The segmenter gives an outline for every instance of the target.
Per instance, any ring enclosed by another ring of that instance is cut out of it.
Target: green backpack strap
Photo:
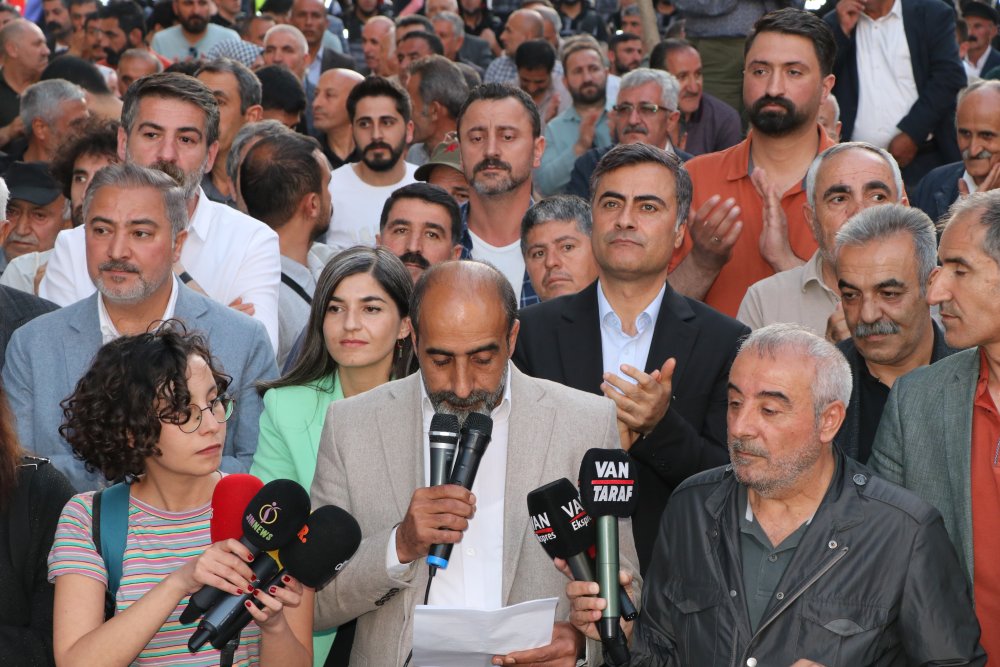
[[[93,525],[95,546],[105,563],[108,577],[108,590],[111,600],[115,599],[121,581],[126,543],[129,508],[129,485],[123,481],[95,493],[93,503]]]

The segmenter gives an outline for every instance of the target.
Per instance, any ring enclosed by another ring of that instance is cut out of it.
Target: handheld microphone
[[[493,423],[489,416],[479,413],[470,413],[461,430],[461,441],[456,460],[448,482],[471,490],[481,460],[491,439]],[[447,569],[453,544],[434,544],[427,558],[432,577],[438,568]]]
[[[212,516],[210,524],[211,543],[231,539],[239,539],[243,536],[242,519],[246,506],[263,487],[263,482],[253,475],[245,474],[228,474],[216,484],[212,498]],[[223,592],[209,586],[205,586],[190,597],[189,601],[179,619],[182,624],[191,624],[222,597]],[[251,549],[256,556],[257,550]]]
[[[436,413],[432,418],[429,431],[430,457],[430,486],[437,486],[445,483],[450,476],[459,438],[460,427],[457,416],[443,413]]]
[[[577,489],[568,479],[562,478],[532,491],[527,496],[528,511],[536,538],[550,558],[560,558],[566,561],[577,581],[595,581],[591,552],[594,548],[595,536],[594,522],[583,507]],[[626,591],[619,587],[619,602],[622,619],[633,620],[638,614]]]
[[[360,527],[352,515],[338,506],[326,505],[313,512],[299,531],[279,552],[280,570],[277,564],[262,577],[260,589],[267,591],[271,586],[283,586],[282,578],[286,573],[299,580],[303,585],[315,588],[322,588],[339,573],[357,551],[362,537]],[[253,619],[245,604],[248,599],[260,609],[264,605],[251,594],[240,596],[230,596],[224,610],[221,604],[208,614],[189,643],[189,649],[194,653],[208,640],[219,651]],[[273,559],[264,554],[273,564]]]
[[[600,596],[606,603],[598,627],[604,649],[606,662],[613,667],[626,664],[630,657],[626,641],[619,624],[619,568],[618,519],[631,516],[636,506],[635,480],[630,459],[626,451],[596,448],[588,451],[582,461],[579,474],[579,479],[582,503],[588,514],[596,519],[597,541],[597,581],[600,587]]]
[[[263,552],[276,550],[292,539],[308,517],[310,506],[308,494],[299,484],[291,480],[279,479],[262,486],[240,513],[241,543],[256,557]],[[181,623],[190,624],[229,595],[213,587],[205,586],[192,596],[180,619]]]

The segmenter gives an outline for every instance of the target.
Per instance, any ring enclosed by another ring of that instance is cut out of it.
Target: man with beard
[[[228,206],[211,201],[199,187],[204,174],[212,168],[218,151],[219,106],[211,90],[198,79],[178,73],[165,72],[140,79],[129,89],[123,102],[122,125],[118,134],[118,155],[122,161],[161,169],[183,184],[190,222],[175,270],[182,282],[198,286],[213,300],[245,312],[263,323],[276,351],[278,338],[278,288],[280,280],[280,256],[277,235],[260,222]],[[79,227],[61,233],[39,289],[40,295],[62,306],[81,300],[93,292],[93,283],[88,279],[84,228]]]
[[[0,149],[4,148],[14,139],[24,133],[24,128],[19,116],[20,103],[19,96],[31,85],[37,82],[47,65],[50,52],[43,33],[35,24],[23,19],[15,19],[0,29],[0,54],[3,58],[3,67],[0,71]]]
[[[279,290],[279,344],[277,358],[279,367],[283,365],[290,349],[308,320],[312,297],[320,273],[335,253],[327,245],[317,242],[330,225],[331,203],[328,187],[330,179],[329,165],[315,140],[288,131],[261,139],[247,152],[240,166],[241,195],[249,215],[265,223],[277,233],[281,250],[282,284]]]
[[[676,490],[662,518],[656,554],[644,585],[641,614],[632,634],[632,665],[686,665],[712,667],[725,665],[815,667],[839,665],[986,665],[972,602],[939,511],[920,498],[871,474],[871,470],[843,455],[832,443],[851,394],[851,374],[845,359],[830,343],[797,325],[775,324],[753,332],[742,344],[728,379],[728,442],[732,464],[691,477]],[[568,584],[575,626],[596,638],[595,612],[605,605],[592,581]]]
[[[507,277],[522,307],[539,301],[526,270],[520,246],[520,224],[532,202],[532,169],[538,166],[545,147],[538,111],[528,94],[519,88],[502,84],[483,84],[470,92],[458,115],[458,129],[462,168],[471,189],[468,202],[460,207],[463,221],[462,257],[484,260],[496,267]]]
[[[914,193],[912,202],[935,221],[939,221],[947,213],[950,206],[962,195],[976,192],[994,190],[1000,186],[1000,81],[986,80],[973,83],[959,94],[956,125],[958,146],[963,160],[934,169],[923,178]]]
[[[96,172],[105,166],[118,163],[117,147],[118,121],[105,121],[98,119],[91,119],[61,145],[51,166],[53,176],[61,186],[64,196],[70,200],[71,206],[72,223],[75,228],[83,224],[82,210],[84,197],[88,186]]]
[[[621,77],[641,66],[643,59],[643,45],[641,36],[627,32],[614,35],[608,43],[608,56],[611,66],[611,74]]]
[[[1000,191],[976,192],[958,200],[951,210],[940,239],[937,256],[941,265],[932,271],[927,290],[927,303],[939,306],[947,345],[962,350],[930,366],[915,369],[897,380],[889,394],[875,438],[869,465],[886,479],[910,489],[941,511],[951,542],[959,553],[960,567],[973,591],[984,646],[991,660],[1000,654],[1000,561],[996,557],[1000,532],[1000,498],[997,493],[997,443],[1000,439],[1000,426],[996,407],[1000,402],[1000,311],[995,307],[1000,289],[1000,254],[997,239],[1000,234]]]
[[[114,0],[98,7],[98,17],[100,36],[100,46],[104,53],[104,61],[113,68],[119,68],[122,57],[126,51],[134,49],[148,53],[151,59],[158,60],[161,64],[161,70],[151,69],[147,73],[162,71],[162,67],[169,66],[170,61],[160,57],[149,50],[146,41],[146,24],[142,9],[132,0]],[[119,69],[119,84],[124,86],[121,90],[122,95],[130,82],[123,84],[124,73]]]
[[[839,0],[834,11],[823,17],[835,35],[837,56],[833,72],[837,79],[833,91],[840,105],[844,140],[865,141],[888,150],[900,165],[906,186],[911,189],[932,169],[958,159],[959,153],[953,133],[957,94],[966,84],[966,74],[959,57],[955,34],[955,12],[952,4],[931,0]]]
[[[787,8],[762,16],[746,41],[744,97],[752,129],[746,140],[725,151],[699,156],[686,164],[694,185],[692,224],[680,252],[675,255],[670,282],[679,292],[700,300],[728,315],[735,316],[749,286],[770,275],[803,264],[819,247],[804,214],[806,195],[802,182],[815,156],[833,144],[817,120],[820,104],[832,88],[835,45],[831,28],[807,11]]]
[[[839,332],[844,312],[834,314],[840,301],[834,258],[834,238],[838,231],[853,215],[872,206],[895,203],[907,204],[899,168],[892,156],[883,149],[859,141],[834,145],[817,156],[810,167],[805,180],[807,204],[804,213],[810,224],[819,248],[805,264],[773,275],[752,285],[741,303],[737,318],[755,330],[773,323],[797,323],[821,334],[828,330],[828,320],[832,315],[836,326],[830,328]],[[841,334],[827,333],[833,342],[841,341]]]
[[[42,6],[45,32],[48,37],[50,50],[55,54],[59,54],[67,50],[69,46],[69,41],[73,31],[73,27],[69,12],[69,0],[43,0]]]
[[[413,183],[395,190],[385,203],[381,217],[377,244],[390,250],[405,264],[415,284],[428,267],[450,260],[458,259],[463,251],[459,241],[462,231],[461,217],[455,200],[441,187],[425,183]]]
[[[413,128],[409,95],[399,84],[390,79],[374,76],[363,81],[353,88],[347,98],[346,107],[353,131],[354,143],[361,156],[360,162],[345,164],[333,172],[329,186],[333,204],[333,215],[325,243],[336,249],[342,249],[358,244],[374,246],[380,215],[386,200],[396,188],[416,181],[414,174],[416,166],[403,161],[403,155],[407,145],[412,139]]]
[[[575,160],[590,149],[610,146],[612,141],[608,123],[607,79],[608,73],[600,45],[590,36],[581,36],[568,41],[563,49],[561,58],[565,74],[564,81],[574,104],[548,122],[545,131],[546,147],[536,177],[539,191],[546,196],[565,192]]]
[[[87,470],[58,432],[64,416],[59,402],[71,393],[101,346],[124,335],[141,335],[165,320],[175,320],[189,331],[197,331],[206,337],[214,357],[232,380],[228,389],[240,406],[229,421],[221,466],[224,472],[246,472],[256,449],[261,402],[254,383],[277,377],[273,353],[262,325],[189,289],[173,273],[172,267],[194,234],[188,231],[186,193],[167,174],[131,163],[108,166],[95,176],[84,203],[85,269],[88,281],[98,292],[50,314],[50,320],[34,321],[16,331],[7,348],[2,381],[18,417],[18,434],[38,455],[50,458],[81,492],[108,486],[101,473]]]
[[[930,219],[918,209],[896,204],[859,212],[837,232],[835,253],[836,271],[846,323],[852,337],[837,344],[852,367],[853,385],[852,396],[844,421],[835,441],[845,454],[867,464],[887,397],[894,382],[913,369],[931,364],[955,352],[946,342],[940,326],[932,319],[926,297],[929,276],[936,266],[936,234]]]
[[[211,4],[210,0],[173,0],[173,8],[178,24],[159,31],[153,37],[151,44],[153,51],[174,62],[200,59],[214,46],[221,42],[241,39],[236,31],[210,22]]]
[[[613,406],[608,400],[524,376],[509,361],[518,335],[515,294],[503,274],[479,262],[449,262],[429,268],[416,284],[410,305],[414,344],[421,371],[404,379],[384,384],[349,401],[333,402],[322,437],[311,495],[314,506],[336,504],[358,518],[363,536],[358,552],[329,586],[317,593],[315,628],[327,628],[358,618],[351,664],[365,658],[372,665],[403,665],[412,644],[414,607],[422,602],[429,577],[424,558],[434,543],[462,543],[452,553],[448,567],[437,572],[428,593],[430,606],[493,609],[539,598],[560,597],[551,645],[503,656],[507,664],[573,664],[584,649],[582,638],[567,623],[564,581],[535,541],[524,511],[524,497],[536,486],[559,477],[576,478],[581,457],[591,447],[616,448],[618,440]],[[435,413],[455,414],[462,423],[473,411],[491,416],[493,432],[471,491],[455,485],[428,486],[427,431]],[[620,520],[622,563],[634,570],[635,556],[628,519]],[[590,665],[601,664],[592,645]]]

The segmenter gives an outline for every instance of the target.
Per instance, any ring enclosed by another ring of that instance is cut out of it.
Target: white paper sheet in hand
[[[493,656],[544,646],[551,642],[557,597],[530,601],[491,611],[461,608],[451,608],[417,605],[414,618],[413,665],[417,667],[489,667]]]

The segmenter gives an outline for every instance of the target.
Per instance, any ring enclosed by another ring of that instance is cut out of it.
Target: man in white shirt
[[[151,47],[153,51],[170,60],[176,61],[195,60],[202,58],[216,44],[230,40],[240,40],[239,34],[235,31],[209,22],[211,14],[211,2],[207,0],[174,0],[173,8],[178,24],[157,32],[152,38]]]
[[[1000,66],[1000,53],[992,45],[992,41],[997,37],[1000,20],[1000,13],[990,4],[970,0],[962,4],[962,14],[968,29],[967,51],[962,61],[970,81],[974,77],[983,78],[992,70]]]
[[[576,478],[583,454],[591,447],[616,448],[618,439],[614,409],[608,400],[524,376],[508,362],[518,334],[514,293],[503,276],[493,268],[474,262],[450,262],[431,267],[414,290],[410,311],[421,372],[381,386],[353,400],[334,402],[322,437],[311,495],[315,506],[332,503],[347,509],[360,521],[363,537],[361,548],[331,585],[317,594],[316,627],[327,627],[358,618],[351,663],[403,665],[412,644],[414,606],[422,602],[427,589],[430,605],[489,609],[550,596],[560,598],[551,645],[504,656],[511,664],[554,664],[583,656],[583,639],[566,624],[564,582],[535,541],[524,505],[527,492],[560,477]],[[462,422],[472,411],[491,415],[493,434],[471,491],[455,485],[429,486],[427,429],[435,412],[456,414]],[[425,557],[433,543],[455,543],[447,569],[439,569],[429,586]],[[622,567],[635,572],[635,553],[628,520],[621,521]],[[599,664],[599,651],[591,651],[592,664]]]
[[[118,156],[127,162],[159,168],[184,183],[188,206],[188,237],[175,270],[184,283],[195,282],[211,298],[223,304],[236,307],[264,323],[275,351],[278,345],[278,287],[280,279],[280,255],[277,235],[264,224],[227,206],[208,200],[199,185],[205,172],[212,168],[218,150],[219,108],[213,93],[199,80],[177,73],[161,73],[138,80],[129,90],[123,103],[122,124],[118,138]],[[93,294],[94,286],[87,275],[84,230],[80,227],[60,233],[39,290],[39,296],[64,306]]]
[[[338,250],[359,244],[374,246],[382,209],[387,198],[399,187],[415,182],[416,166],[404,161],[403,156],[413,134],[410,98],[397,82],[374,75],[355,86],[348,96],[346,105],[352,128],[355,146],[361,157],[359,162],[345,164],[333,172],[330,184],[330,192],[333,204],[333,215],[326,239],[326,244]]]

